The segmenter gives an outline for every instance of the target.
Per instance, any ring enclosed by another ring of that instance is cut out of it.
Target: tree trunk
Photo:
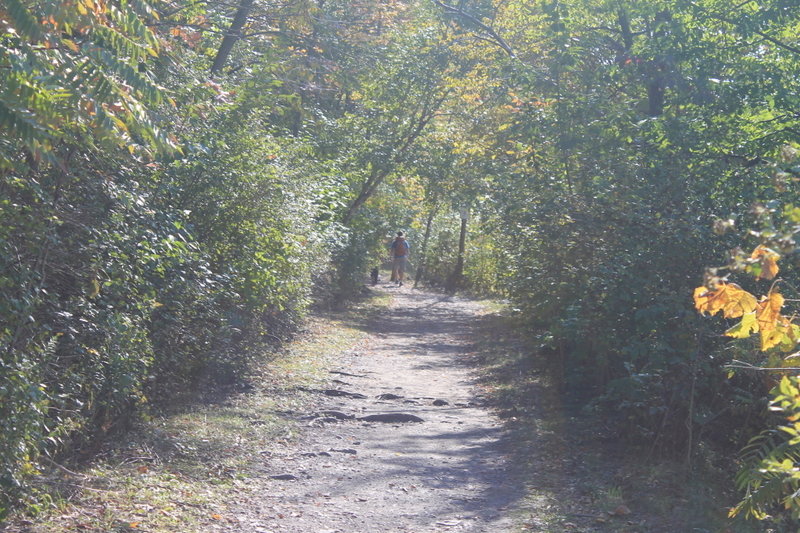
[[[467,225],[467,218],[461,218],[461,224],[458,255],[456,265],[453,272],[447,281],[446,292],[449,294],[454,294],[457,289],[461,287],[463,279],[463,270],[465,250],[465,244]]]
[[[665,92],[665,86],[663,78],[658,72],[649,81],[647,86],[648,96],[648,114],[652,117],[657,117],[662,115],[664,110]]]
[[[223,39],[210,71],[212,75],[218,73],[226,63],[235,43],[242,37],[241,31],[245,25],[254,0],[241,0],[230,27]]]
[[[362,188],[355,200],[351,203],[342,219],[342,224],[348,226],[356,213],[361,207],[374,193],[377,188],[389,174],[390,170],[382,170],[372,173],[362,186]]]
[[[427,267],[427,245],[431,230],[433,218],[438,210],[438,206],[434,206],[429,213],[427,218],[425,231],[421,245],[418,263],[418,267],[415,273],[414,287],[415,289],[423,276]]]

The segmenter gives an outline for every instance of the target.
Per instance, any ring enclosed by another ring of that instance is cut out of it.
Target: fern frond
[[[743,513],[746,518],[753,518],[762,520],[768,516],[766,508],[773,506],[781,500],[784,493],[784,485],[781,477],[770,475],[760,481],[757,486],[749,487],[744,497],[732,510],[730,515],[735,516]]]
[[[114,23],[122,33],[124,33],[139,41],[146,43],[149,47],[150,55],[156,55],[156,51],[159,45],[158,37],[145,25],[139,16],[134,11],[128,10],[122,11],[113,6],[109,6],[109,13]]]
[[[116,144],[130,144],[132,135],[159,149],[172,150],[172,143],[155,128],[149,115],[150,110],[164,101],[163,91],[148,74],[139,70],[139,64],[158,54],[160,38],[145,22],[158,16],[146,0],[136,0],[132,6],[125,0],[69,3],[56,0],[37,2],[26,0],[3,0],[8,23],[7,40],[0,42],[0,53],[4,67],[0,73],[0,134],[13,140],[12,145],[22,147],[46,161],[56,139],[80,135],[84,144],[96,140]],[[9,144],[0,155],[0,165],[7,167],[15,160]],[[82,138],[89,132],[94,140]]]
[[[112,50],[118,57],[127,57],[132,60],[139,61],[144,60],[150,53],[151,49],[106,26],[98,26],[93,29],[92,40],[97,46],[108,50]]]
[[[93,49],[88,55],[96,64],[100,64],[118,77],[120,81],[133,89],[144,102],[151,104],[160,104],[162,100],[162,90],[150,80],[138,72],[129,64],[123,61],[104,50]]]
[[[158,12],[153,7],[150,3],[145,0],[131,0],[130,4],[136,12],[143,16],[152,18],[152,19],[156,20],[160,19]]]
[[[5,0],[8,13],[17,32],[23,38],[35,42],[43,40],[46,33],[44,29],[26,7],[18,0]]]
[[[763,519],[767,516],[769,508],[778,504],[790,504],[795,501],[800,501],[796,492],[800,486],[800,480],[794,474],[794,465],[800,464],[800,444],[794,444],[789,437],[777,429],[769,429],[751,439],[741,452],[740,459],[742,466],[735,478],[737,488],[745,491],[745,495],[731,512],[731,516],[743,513],[748,517]]]
[[[0,124],[14,132],[28,145],[38,136],[47,135],[49,129],[54,128],[56,112],[54,104],[54,96],[38,83],[30,77],[18,72],[12,72],[0,78],[0,104],[2,108],[0,115]]]
[[[31,144],[37,137],[37,131],[40,127],[31,116],[20,113],[6,106],[4,102],[0,101],[0,128],[6,129],[13,132],[15,136],[25,144]]]

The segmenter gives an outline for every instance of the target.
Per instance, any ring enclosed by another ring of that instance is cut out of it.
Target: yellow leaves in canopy
[[[773,279],[777,276],[779,269],[777,262],[780,258],[780,255],[774,251],[760,244],[753,252],[750,258],[760,264],[760,269],[757,273],[756,278]]]
[[[742,316],[755,310],[758,304],[756,299],[753,295],[742,289],[738,285],[730,283],[721,283],[714,289],[709,289],[704,286],[696,288],[694,292],[694,299],[697,310],[702,313],[707,312],[712,316],[722,310],[724,318],[737,318]]]
[[[473,92],[466,92],[461,95],[461,99],[465,102],[469,104],[479,104],[483,102],[481,94]]]

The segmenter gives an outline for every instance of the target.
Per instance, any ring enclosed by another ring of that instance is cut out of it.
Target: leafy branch
[[[503,49],[511,58],[516,59],[516,54],[510,45],[490,26],[484,23],[476,17],[464,11],[462,7],[455,7],[445,3],[440,0],[434,0],[435,4],[443,9],[445,13],[450,14],[468,21],[482,30],[490,37],[488,38],[484,37],[480,39],[493,43]]]

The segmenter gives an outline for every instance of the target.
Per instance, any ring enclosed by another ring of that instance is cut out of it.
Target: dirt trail
[[[298,445],[264,452],[263,486],[252,500],[242,503],[237,530],[258,533],[310,533],[441,532],[460,531],[497,533],[511,530],[508,510],[521,495],[504,459],[504,434],[500,423],[475,395],[472,377],[465,363],[470,328],[478,309],[475,303],[407,289],[386,288],[397,294],[391,309],[368,324],[369,340],[358,350],[345,354],[331,374],[330,388],[364,397],[332,396],[321,389],[318,409],[304,421],[308,429]],[[422,422],[391,423],[362,420],[368,416],[400,413],[420,417]]]

